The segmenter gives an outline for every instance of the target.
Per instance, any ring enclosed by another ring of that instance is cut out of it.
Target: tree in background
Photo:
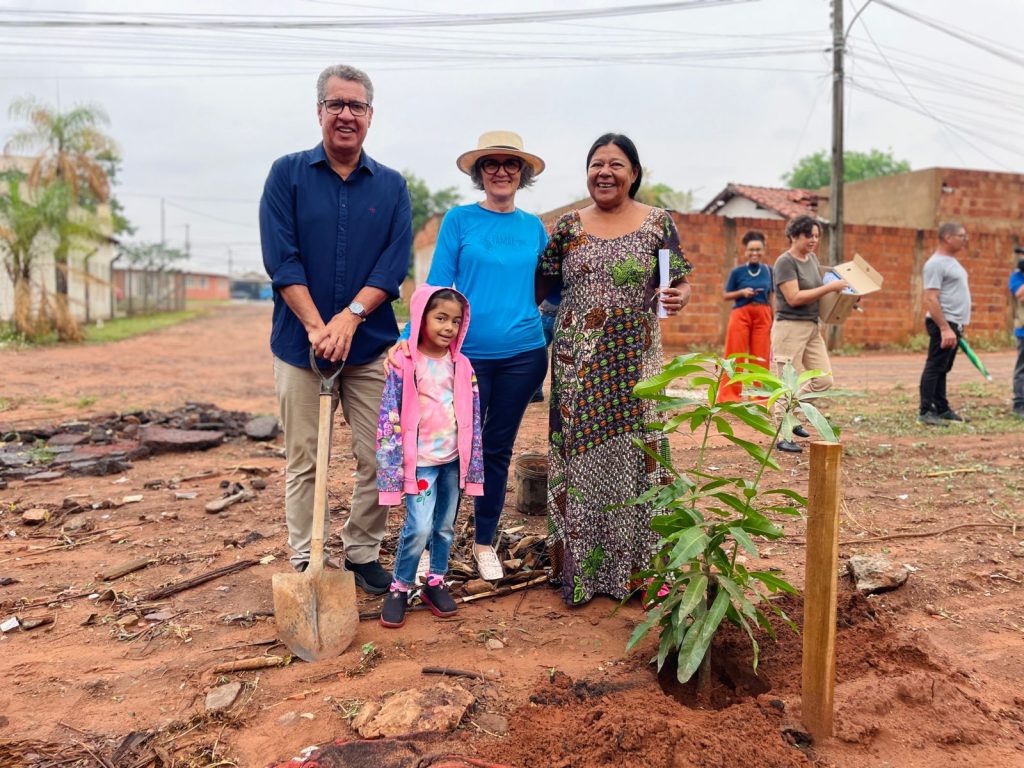
[[[56,242],[94,242],[100,237],[87,214],[73,215],[73,197],[70,187],[59,180],[33,187],[27,184],[25,174],[15,171],[3,174],[4,187],[0,192],[0,256],[14,291],[13,323],[17,331],[30,339],[42,338],[52,330],[55,320],[60,324],[61,318],[53,314],[44,286],[40,290],[38,306],[33,314],[31,276],[33,259]]]
[[[643,172],[644,179],[634,198],[642,203],[660,208],[682,212],[688,212],[694,208],[694,190],[677,190],[664,183],[651,183],[649,170],[644,167]]]
[[[95,215],[98,205],[110,201],[110,177],[107,170],[116,170],[118,151],[115,142],[100,129],[110,121],[103,109],[94,105],[83,105],[61,112],[31,97],[13,101],[9,110],[11,118],[27,120],[28,126],[14,133],[4,150],[37,152],[27,178],[28,187],[38,190],[58,181],[68,186],[73,204]],[[66,341],[80,341],[82,336],[68,305],[68,257],[72,243],[66,227],[57,230],[58,240],[54,250],[56,295],[54,308],[59,339]],[[128,222],[121,216],[125,228]]]
[[[410,194],[412,209],[412,227],[414,235],[421,229],[432,216],[442,214],[460,202],[460,196],[455,187],[449,187],[431,192],[425,181],[421,179],[410,171],[406,170],[402,172],[406,180]]]
[[[885,152],[873,148],[870,152],[844,151],[844,183],[907,172],[912,169],[908,161],[894,159],[891,149]],[[790,172],[781,177],[790,188],[817,189],[831,185],[831,158],[827,151],[823,150],[801,158]]]

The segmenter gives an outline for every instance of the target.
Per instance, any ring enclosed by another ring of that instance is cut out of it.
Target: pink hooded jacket
[[[415,495],[419,493],[416,475],[418,449],[419,399],[416,386],[415,363],[420,354],[417,347],[423,314],[429,299],[434,293],[446,288],[424,284],[417,288],[411,299],[410,314],[409,357],[401,356],[400,366],[393,367],[386,380],[379,413],[377,435],[377,484],[380,505],[394,505],[400,503],[402,492]],[[463,296],[464,310],[459,332],[449,348],[454,364],[454,402],[460,470],[460,486],[467,495],[483,495],[483,460],[478,387],[470,361],[460,351],[470,320],[470,307]]]

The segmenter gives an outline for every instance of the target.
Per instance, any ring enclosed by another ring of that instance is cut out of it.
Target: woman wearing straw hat
[[[475,557],[481,578],[490,581],[502,578],[503,570],[493,545],[504,500],[513,445],[525,410],[548,370],[545,340],[534,294],[534,274],[548,235],[539,217],[516,208],[516,191],[530,185],[546,166],[541,158],[524,150],[521,136],[509,131],[489,131],[480,136],[477,147],[458,156],[457,165],[485,195],[483,201],[450,209],[442,221],[427,281],[429,285],[457,287],[473,308],[473,321],[461,347],[475,369],[479,385],[484,463],[484,495],[475,499]]]

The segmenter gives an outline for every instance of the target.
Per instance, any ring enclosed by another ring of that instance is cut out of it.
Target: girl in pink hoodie
[[[470,362],[459,350],[469,323],[469,305],[464,296],[453,289],[421,284],[411,299],[410,352],[388,375],[382,397],[377,430],[377,485],[381,505],[396,505],[405,491],[406,518],[396,551],[393,582],[382,606],[381,625],[396,629],[404,624],[409,593],[416,585],[416,565],[429,542],[430,565],[420,597],[436,616],[452,616],[457,610],[444,582],[452,543],[460,491],[478,496],[483,494],[483,463],[477,382]]]

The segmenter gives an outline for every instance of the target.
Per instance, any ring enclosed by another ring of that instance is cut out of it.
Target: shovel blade
[[[274,574],[272,580],[275,620],[279,637],[294,655],[308,662],[339,655],[345,651],[355,637],[359,622],[354,577],[349,571],[326,572],[322,570],[316,573]]]

